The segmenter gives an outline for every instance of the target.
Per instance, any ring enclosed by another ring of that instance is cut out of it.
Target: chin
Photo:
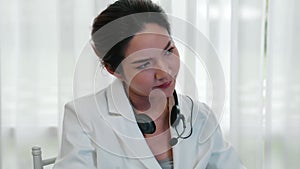
[[[162,91],[165,93],[166,97],[172,97],[173,96],[174,88],[172,88]]]

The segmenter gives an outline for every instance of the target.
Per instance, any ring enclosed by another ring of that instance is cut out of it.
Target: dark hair
[[[102,64],[109,66],[111,70],[115,72],[119,65],[125,57],[124,54],[126,48],[129,42],[133,37],[137,33],[143,30],[145,24],[150,23],[155,23],[165,28],[170,33],[170,26],[166,15],[161,7],[155,4],[150,0],[119,0],[109,6],[97,16],[94,20],[92,27],[92,33],[91,31],[93,47],[97,55],[101,60]]]

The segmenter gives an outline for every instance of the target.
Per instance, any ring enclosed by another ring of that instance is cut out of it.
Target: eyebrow
[[[171,39],[167,44],[163,50],[164,51],[168,49],[171,44]]]
[[[146,58],[148,59],[143,59],[132,62],[131,64],[134,64],[146,62],[152,59],[153,58]]]
[[[152,59],[153,58],[146,58],[148,59],[143,59],[132,62],[131,64],[134,64],[146,62]],[[172,40],[170,40],[164,48],[163,51],[167,50],[171,44]]]

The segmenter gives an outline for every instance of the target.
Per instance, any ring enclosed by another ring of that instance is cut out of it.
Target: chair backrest
[[[54,164],[56,159],[55,157],[53,158],[44,159],[43,161],[42,156],[42,154],[41,147],[35,146],[33,147],[32,148],[33,164],[33,168],[36,169],[43,169],[43,167],[47,165]]]

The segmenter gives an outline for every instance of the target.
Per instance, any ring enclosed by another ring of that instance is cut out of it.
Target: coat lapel
[[[186,168],[190,168],[191,163],[190,159],[193,155],[191,149],[192,149],[196,148],[191,144],[192,135],[190,137],[186,139],[178,138],[178,143],[174,146],[173,147],[173,155],[174,169],[181,169],[182,167]],[[171,127],[171,137],[173,138],[177,138],[179,134],[183,133],[182,137],[184,137],[190,134],[191,130],[190,124],[192,109],[191,111],[192,106],[191,101],[188,99],[184,98],[184,96],[180,95],[178,95],[178,103],[180,108],[180,112],[185,118],[185,123],[186,127],[184,131],[183,128],[183,124],[182,119],[180,122],[176,127],[178,131],[178,135],[175,129],[175,127]],[[192,113],[195,114],[195,112]],[[194,116],[193,119],[195,118]],[[194,134],[196,133],[191,133]]]
[[[107,97],[109,113],[108,112],[107,120],[110,125],[120,140],[121,146],[127,157],[131,158],[135,158],[141,162],[147,168],[160,168],[159,164],[155,158],[144,138],[144,137],[139,128],[136,122],[133,110],[125,92],[121,81],[115,80],[107,89]]]
[[[189,98],[183,96],[179,96],[179,105],[181,112],[185,117],[185,121],[186,127],[183,137],[188,136],[191,130],[190,123],[191,117],[192,119],[193,134],[187,139],[183,139],[179,138],[178,143],[173,147],[173,151],[174,169],[189,168],[206,168],[212,145],[211,140],[207,140],[204,144],[199,142],[199,132],[202,127],[204,123],[206,118],[199,112],[203,111],[195,102],[193,107]],[[179,135],[183,128],[182,121],[177,127]],[[178,136],[174,128],[171,128],[172,137],[176,137]],[[192,112],[192,117],[191,115]]]

